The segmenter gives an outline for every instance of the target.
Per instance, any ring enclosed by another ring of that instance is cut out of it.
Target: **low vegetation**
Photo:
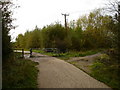
[[[81,57],[89,55],[92,55],[102,51],[102,49],[97,49],[99,50],[94,50],[80,51],[70,51],[63,53],[57,53],[51,52],[47,52],[40,50],[32,50],[35,52],[44,54],[55,57],[66,60],[70,59],[72,57]]]
[[[35,62],[33,62],[33,61],[22,58],[21,59],[19,56],[22,55],[19,53],[16,54],[19,55],[13,58],[14,57],[8,58],[10,59],[6,61],[9,61],[7,62],[3,65],[2,74],[3,78],[2,79],[3,90],[5,88],[37,88],[37,78],[38,70],[36,66],[37,65],[39,64]],[[18,56],[20,58],[15,58]]]
[[[118,85],[120,85],[120,81],[119,74],[118,74],[120,70],[118,63],[114,63],[116,62],[115,59],[110,58],[110,56],[105,54],[104,54],[99,57],[98,58],[93,64],[91,67],[92,72],[91,75],[97,79],[105,83],[115,89],[119,89],[120,90],[120,86]]]

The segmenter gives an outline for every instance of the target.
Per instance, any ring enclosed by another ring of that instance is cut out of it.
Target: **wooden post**
[[[32,47],[30,50],[30,57],[32,57]]]
[[[22,58],[24,58],[24,49],[22,49]]]
[[[65,21],[65,26],[67,32],[67,25],[66,16],[69,16],[69,14],[61,14],[64,15]]]

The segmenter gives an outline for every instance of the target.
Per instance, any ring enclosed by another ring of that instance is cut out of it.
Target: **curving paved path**
[[[39,70],[38,79],[38,88],[109,88],[108,86],[98,81],[87,74],[74,66],[62,60],[58,59],[57,58],[44,55],[37,53],[33,53],[34,57],[35,56],[37,57],[29,58],[30,59],[36,62],[39,62],[39,65],[37,66]],[[27,55],[26,58],[28,58]]]

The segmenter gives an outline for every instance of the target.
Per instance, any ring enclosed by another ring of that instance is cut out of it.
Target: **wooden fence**
[[[21,58],[24,58],[24,49],[19,48],[15,48],[14,51],[15,52],[21,52],[22,54],[21,53]]]

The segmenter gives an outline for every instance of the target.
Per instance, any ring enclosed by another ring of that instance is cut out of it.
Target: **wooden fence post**
[[[32,57],[32,47],[30,50],[30,57]]]
[[[22,49],[22,58],[24,58],[24,49]]]

